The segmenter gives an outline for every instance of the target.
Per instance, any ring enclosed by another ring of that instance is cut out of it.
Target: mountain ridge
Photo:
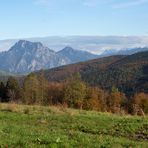
[[[104,89],[110,90],[114,86],[118,88],[127,95],[131,95],[137,92],[143,91],[148,93],[148,51],[144,51],[146,52],[141,52],[130,55],[122,55],[105,57],[78,63],[64,66],[43,71],[39,71],[35,74],[39,74],[43,73],[46,78],[50,82],[62,82],[73,74],[78,72],[81,74],[82,80],[90,85],[97,86],[98,86]]]
[[[98,56],[87,52],[73,49],[71,47],[67,47],[66,46],[67,50],[64,54],[61,49],[61,52],[56,52],[52,50],[47,47],[43,46],[43,44],[39,42],[32,42],[24,40],[20,40],[7,51],[0,53],[0,69],[6,71],[16,73],[27,73],[38,70],[43,69],[51,68],[56,67],[63,65],[74,63],[81,61],[84,61],[90,59],[96,58]]]

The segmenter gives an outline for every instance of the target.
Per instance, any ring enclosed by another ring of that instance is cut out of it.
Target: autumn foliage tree
[[[45,78],[41,72],[41,75],[38,76],[39,89],[38,87],[39,91],[38,89],[39,93],[38,91],[39,95],[37,101],[38,104],[47,105],[48,101],[48,82]]]
[[[39,98],[39,82],[36,75],[34,74],[30,74],[25,78],[23,87],[24,93],[24,98],[23,96],[24,100],[23,99],[24,103],[28,104],[32,104],[36,103],[38,98]]]
[[[136,114],[140,113],[138,114],[143,114],[143,112],[146,113],[148,113],[148,94],[142,92],[140,93],[139,93],[134,96],[133,105],[134,109],[134,113]]]
[[[67,104],[69,105],[67,106],[74,107],[82,109],[83,105],[83,102],[86,96],[86,85],[81,81],[81,77],[79,73],[75,73],[77,74],[74,74],[67,80],[66,81],[64,89],[64,102]]]
[[[123,93],[120,92],[117,88],[113,87],[112,88],[111,93],[109,95],[106,100],[106,104],[107,104],[108,111],[115,113],[119,113],[121,108],[122,101],[123,101],[125,97]]]
[[[138,93],[134,95],[133,99],[127,99],[126,96],[115,87],[112,87],[111,91],[107,91],[100,88],[96,86],[89,86],[81,80],[81,77],[79,73],[75,73],[69,78],[64,81],[59,83],[57,82],[51,82],[49,83],[45,78],[43,73],[40,73],[40,75],[37,75],[33,73],[32,73],[25,77],[23,83],[19,82],[18,81],[15,77],[9,77],[6,83],[0,82],[0,101],[3,102],[14,102],[18,103],[21,102],[27,104],[50,105],[61,105],[69,107],[82,109],[89,110],[106,111],[114,113],[133,113],[139,115],[144,115],[144,113],[148,114],[148,94],[144,93]]]
[[[63,100],[64,90],[64,84],[62,83],[49,83],[48,86],[48,104],[53,105],[64,104],[64,98]]]
[[[48,83],[45,78],[41,75],[37,77],[36,75],[32,73],[33,74],[29,74],[24,81],[23,87],[24,93],[24,102],[27,104],[40,104],[45,105],[47,101],[48,95],[47,96],[48,92]]]
[[[88,87],[87,90],[87,94],[86,98],[84,102],[85,102],[84,108],[89,110],[93,110],[104,111],[105,109],[105,94],[103,90],[97,87]]]

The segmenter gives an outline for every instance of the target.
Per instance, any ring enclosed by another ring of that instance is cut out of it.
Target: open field
[[[82,147],[86,148],[88,147],[92,148],[97,147],[105,148],[110,147],[118,148],[122,147],[133,148],[133,147],[140,148],[144,148],[148,147],[148,118],[133,116],[122,116],[114,115],[107,113],[102,113],[91,111],[86,111],[70,109],[65,108],[61,107],[47,107],[33,106],[29,106],[10,104],[0,104],[0,148],[7,147],[19,148],[27,147],[25,148],[40,147],[50,147],[54,148],[61,147]]]

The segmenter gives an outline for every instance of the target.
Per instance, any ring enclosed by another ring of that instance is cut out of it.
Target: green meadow
[[[41,148],[70,148],[74,147],[79,148],[111,148],[109,147],[118,148],[122,147],[129,148],[148,148],[148,117],[142,117],[126,115],[115,115],[108,113],[103,113],[92,111],[88,111],[72,109],[65,108],[61,106],[56,107],[52,106],[48,107],[36,106],[30,106],[11,104],[0,104],[0,148]]]

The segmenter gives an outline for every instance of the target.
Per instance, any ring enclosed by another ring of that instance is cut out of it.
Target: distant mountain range
[[[38,42],[32,42],[24,40],[20,40],[12,46],[8,51],[1,52],[0,55],[0,70],[9,72],[10,73],[24,74],[43,69],[50,69],[52,68],[70,64],[89,60],[113,55],[130,55],[139,52],[144,51],[148,51],[148,48],[137,48],[121,50],[114,50],[116,49],[109,50],[105,50],[102,54],[98,55],[93,54],[89,52],[81,50],[76,50],[69,46],[68,46],[57,52],[43,45],[42,43]]]
[[[15,73],[27,73],[38,70],[43,69],[49,69],[51,68],[78,62],[93,59],[98,57],[98,55],[95,55],[85,51],[75,50],[74,49],[70,47],[66,47],[60,51],[58,52],[56,52],[52,50],[47,47],[43,46],[43,44],[39,42],[32,42],[24,40],[21,40],[19,41],[7,51],[0,53],[0,68],[1,70],[10,72]]]
[[[56,51],[58,51],[66,47],[67,46],[69,46],[75,49],[80,49],[84,51],[86,51],[97,54],[101,54],[106,50],[111,51],[109,50],[116,49],[114,50],[130,49],[140,47],[148,47],[148,36],[51,36],[47,37],[29,38],[21,39],[22,40],[27,40],[33,42],[40,42],[45,46],[49,48],[53,49]],[[5,51],[10,49],[14,44],[20,40],[20,39],[10,39],[6,40],[0,40],[0,51]]]
[[[114,50],[116,49],[110,50],[105,50],[100,56],[104,57],[114,55],[132,55],[132,54],[144,51],[148,51],[148,47],[144,47],[142,48],[135,48],[120,50]]]

